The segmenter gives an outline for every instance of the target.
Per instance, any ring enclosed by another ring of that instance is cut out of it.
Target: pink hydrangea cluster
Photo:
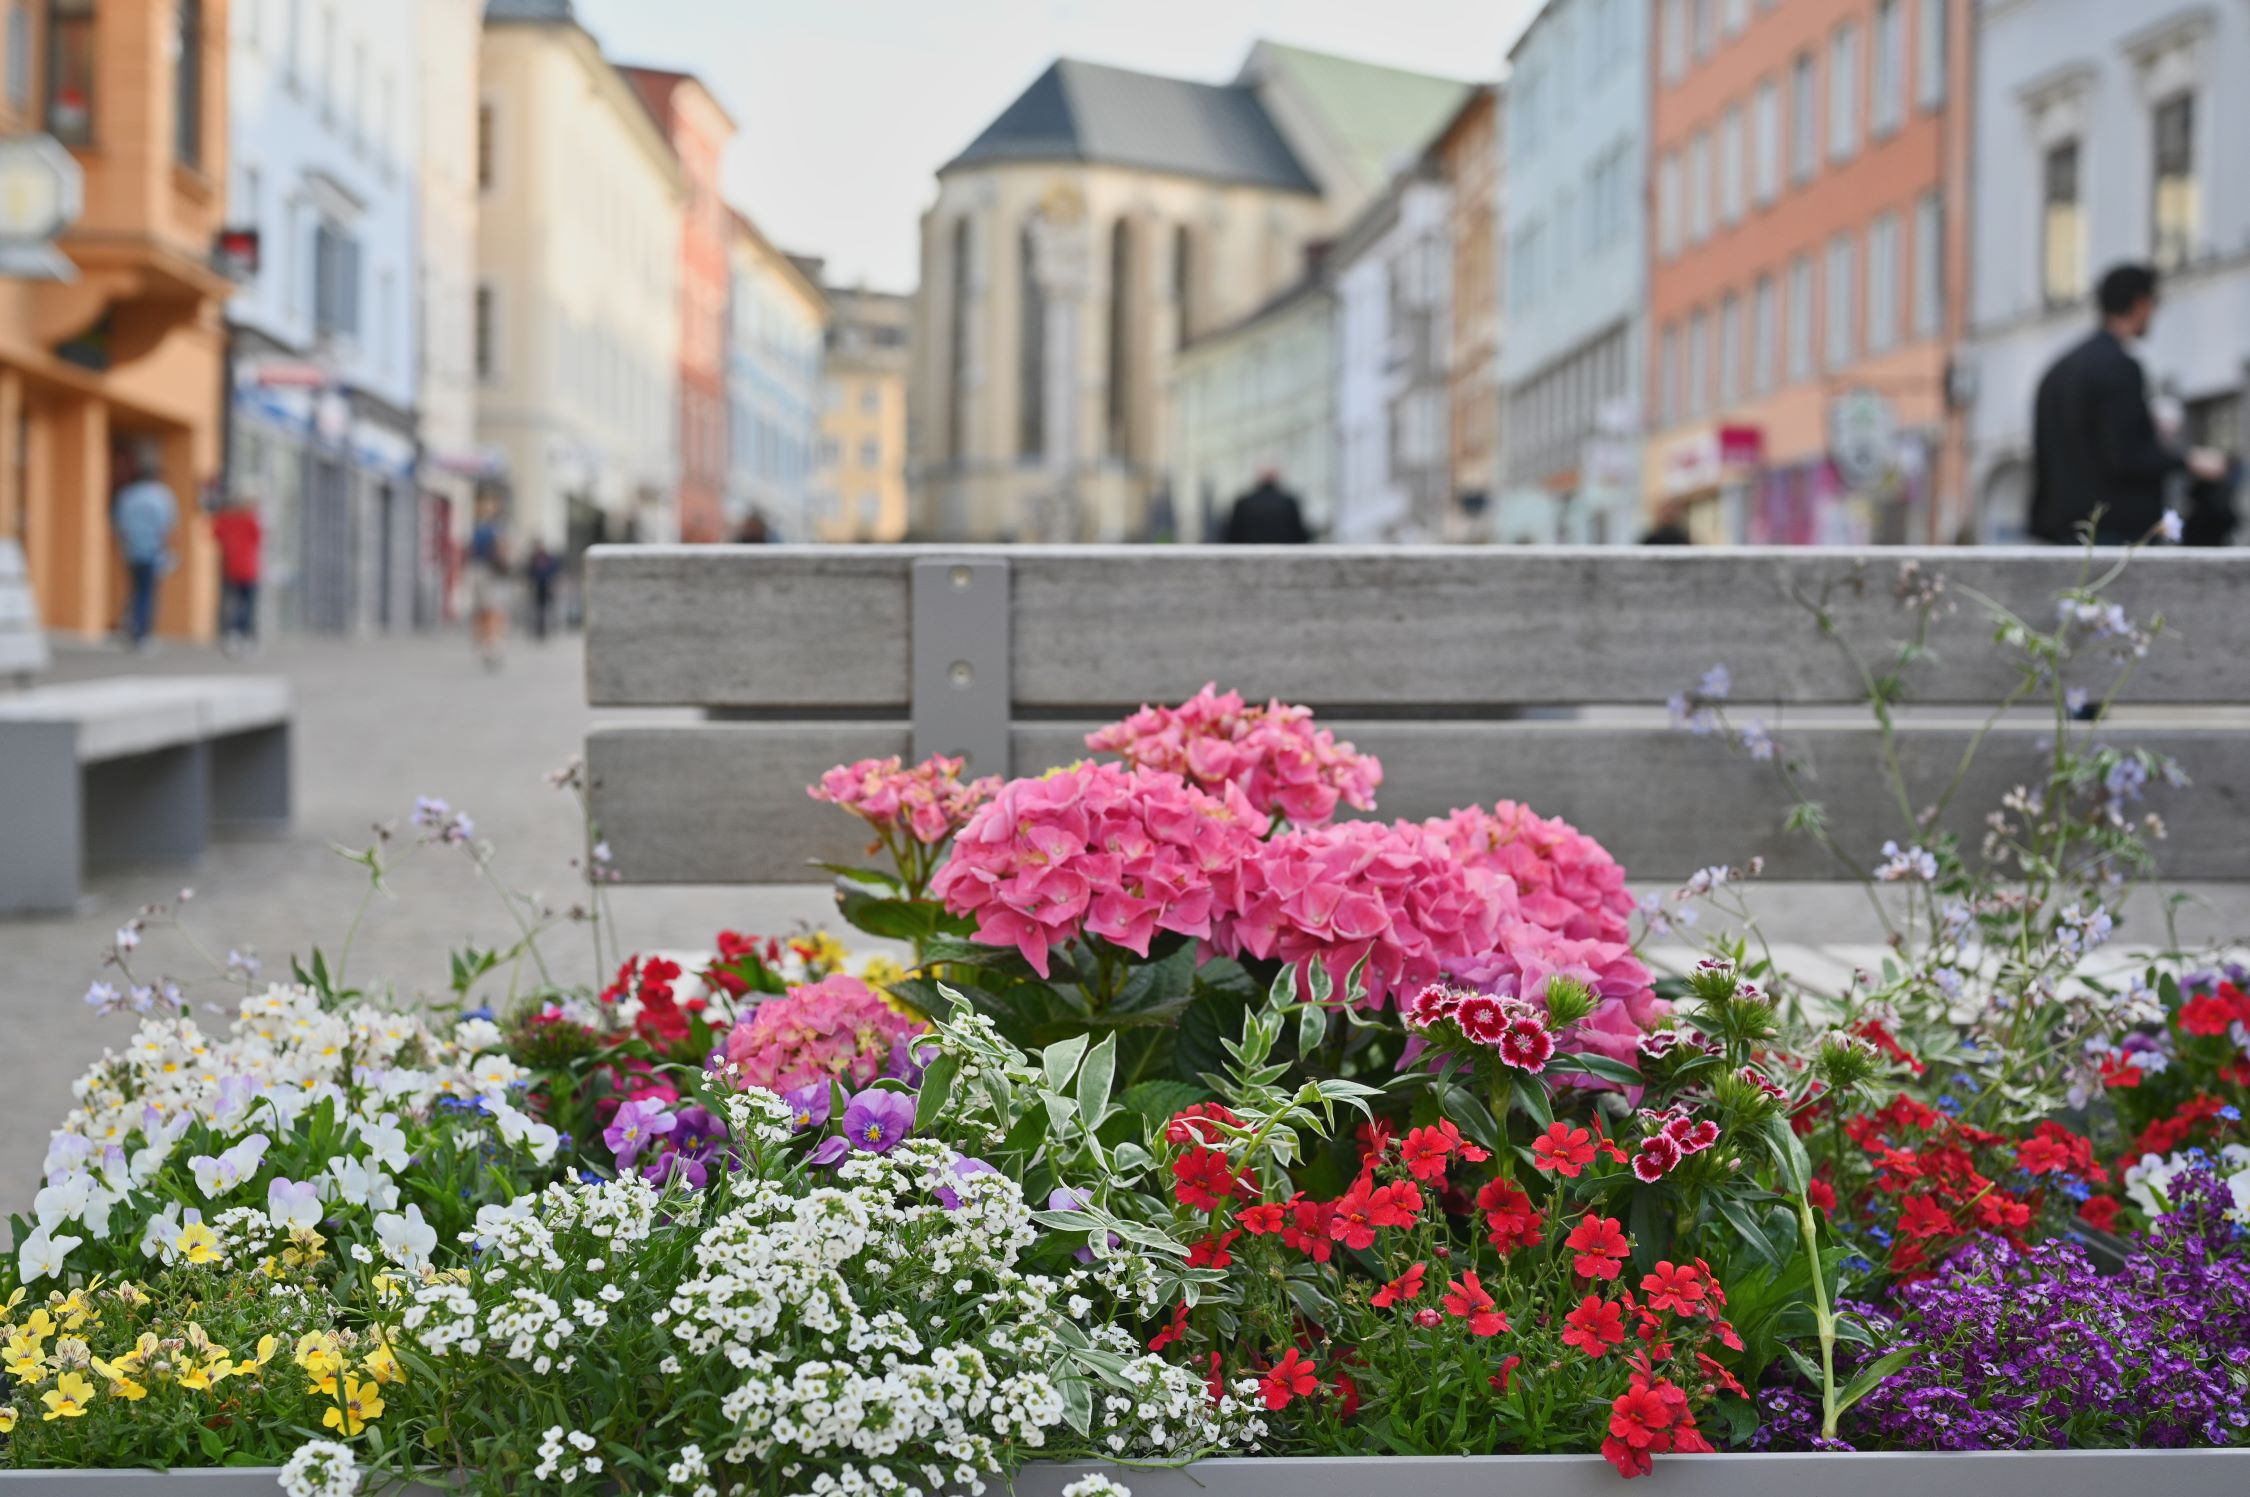
[[[979,806],[996,794],[1001,782],[994,776],[963,783],[960,776],[965,760],[939,755],[906,769],[899,756],[864,760],[830,769],[807,791],[813,799],[837,806],[863,818],[885,835],[901,831],[924,845],[935,845],[959,830]]]
[[[1656,994],[1650,972],[1624,942],[1574,939],[1529,921],[1508,921],[1490,948],[1451,967],[1453,978],[1487,992],[1543,1002],[1548,978],[1558,975],[1577,980],[1595,997],[1596,1008],[1565,1035],[1566,1049],[1599,1053],[1629,1065],[1636,1064],[1639,1040],[1671,1007]]]
[[[1203,939],[1212,936],[1214,915],[1231,905],[1239,872],[1257,852],[1265,821],[1231,782],[1207,794],[1170,773],[1088,761],[1040,777],[1011,780],[968,821],[930,889],[954,914],[976,916],[976,939],[988,945],[1016,947],[1042,977],[1048,975],[1050,948],[1084,930],[1146,957],[1152,937],[1161,929]]]
[[[1364,955],[1367,998],[1379,1007],[1389,994],[1411,992],[1478,953],[1490,951],[1505,922],[1517,915],[1515,893],[1508,879],[1455,859],[1444,843],[1415,823],[1355,821],[1287,832],[1261,845],[1242,873],[1236,901],[1214,935],[1214,944],[1225,954],[1281,959],[1301,966],[1319,959],[1341,990],[1351,969]]]
[[[1563,820],[1543,818],[1518,802],[1500,801],[1490,813],[1472,806],[1427,824],[1463,861],[1509,877],[1516,885],[1523,917],[1573,939],[1619,942],[1629,940],[1629,919],[1636,905],[1625,885],[1625,871],[1599,843]]]
[[[736,1085],[760,1087],[780,1093],[837,1077],[855,1088],[865,1086],[881,1074],[892,1057],[894,1042],[922,1032],[924,1026],[896,1010],[862,980],[838,972],[813,985],[791,988],[785,995],[760,1004],[729,1033],[717,1060],[739,1068],[732,1074]]]
[[[1117,753],[1134,766],[1170,772],[1205,790],[1235,785],[1262,816],[1278,814],[1300,827],[1327,823],[1340,802],[1361,810],[1371,810],[1382,773],[1380,762],[1313,724],[1311,710],[1274,701],[1262,707],[1248,705],[1237,692],[1218,694],[1209,682],[1193,697],[1177,707],[1148,707],[1088,735],[1086,742],[1093,750]]]

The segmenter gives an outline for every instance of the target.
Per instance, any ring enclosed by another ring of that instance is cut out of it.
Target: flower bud
[[[1590,1017],[1598,1005],[1596,997],[1582,981],[1557,974],[1549,977],[1545,990],[1545,1001],[1549,1022],[1552,1028],[1560,1030]]]

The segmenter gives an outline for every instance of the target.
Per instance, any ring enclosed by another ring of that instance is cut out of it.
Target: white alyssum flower
[[[355,1455],[347,1445],[328,1440],[312,1440],[298,1447],[281,1469],[278,1480],[287,1497],[355,1497],[360,1483],[361,1472]]]
[[[1104,1474],[1095,1473],[1070,1482],[1062,1488],[1060,1497],[1132,1497],[1130,1488]]]

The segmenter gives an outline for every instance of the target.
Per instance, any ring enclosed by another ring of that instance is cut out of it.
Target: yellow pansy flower
[[[217,1235],[207,1226],[198,1222],[187,1224],[174,1242],[174,1248],[191,1264],[201,1265],[216,1262],[219,1258]]]
[[[38,1381],[43,1375],[43,1360],[41,1346],[38,1340],[19,1332],[10,1336],[0,1354],[0,1362],[9,1377],[23,1381]]]
[[[325,1395],[335,1396],[337,1391],[337,1374],[345,1365],[332,1335],[321,1332],[309,1332],[298,1341],[293,1359],[307,1374],[314,1389]]]
[[[22,1333],[42,1342],[55,1333],[56,1325],[48,1310],[43,1307],[35,1310],[27,1317],[22,1329]]]
[[[92,1306],[86,1301],[86,1289],[73,1289],[67,1296],[51,1302],[56,1312],[62,1316],[61,1328],[66,1332],[73,1332],[79,1329],[93,1313]]]
[[[362,1366],[379,1386],[402,1381],[404,1376],[403,1368],[388,1344],[380,1342],[362,1359]]]
[[[385,1406],[378,1384],[346,1377],[339,1405],[326,1411],[322,1420],[325,1427],[339,1430],[348,1437],[359,1436],[367,1422],[380,1416]]]
[[[7,1298],[4,1302],[0,1302],[0,1325],[11,1324],[14,1311],[26,1296],[26,1290],[19,1285]]]
[[[18,1411],[11,1405],[0,1405],[0,1434],[7,1434],[12,1432],[18,1419]]]
[[[94,1392],[92,1384],[82,1375],[76,1372],[66,1372],[58,1379],[56,1387],[41,1396],[49,1411],[41,1417],[48,1422],[61,1418],[82,1417]]]
[[[107,1362],[95,1357],[91,1365],[98,1374],[110,1381],[110,1395],[135,1402],[146,1396],[147,1388],[132,1378],[131,1373],[136,1369],[129,1365],[126,1357],[114,1362]]]
[[[181,1386],[192,1389],[203,1390],[212,1388],[235,1371],[224,1348],[217,1348],[207,1360],[200,1364],[190,1364],[178,1379]]]
[[[281,1345],[280,1338],[271,1334],[265,1334],[258,1342],[254,1358],[237,1370],[261,1368],[269,1362]]]

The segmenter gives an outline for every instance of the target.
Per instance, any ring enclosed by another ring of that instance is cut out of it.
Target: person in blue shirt
[[[113,526],[129,578],[130,596],[125,624],[128,641],[135,650],[145,649],[153,626],[157,585],[172,563],[170,543],[178,522],[179,504],[171,489],[159,478],[155,464],[144,459],[138,465],[135,479],[118,492],[112,508]]]

